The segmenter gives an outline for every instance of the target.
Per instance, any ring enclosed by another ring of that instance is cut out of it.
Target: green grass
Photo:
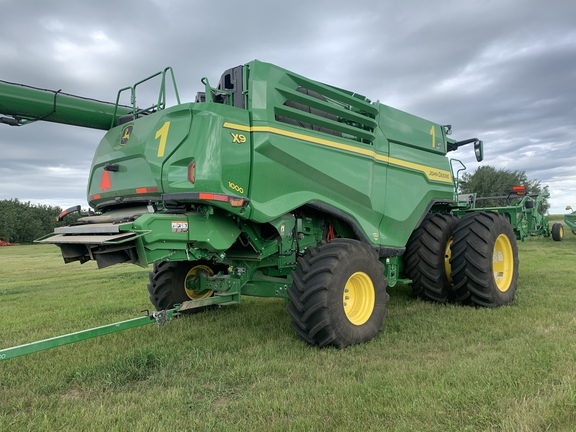
[[[165,327],[148,326],[0,362],[0,430],[90,430],[133,431],[185,430],[316,431],[387,430],[410,431],[572,431],[576,425],[576,286],[576,237],[568,232],[563,242],[535,237],[520,244],[520,278],[516,299],[511,306],[489,310],[453,305],[445,306],[413,300],[406,285],[389,288],[391,298],[383,331],[369,343],[342,350],[311,348],[294,336],[283,300],[245,298],[242,304],[170,321]],[[6,347],[139,316],[142,309],[149,308],[146,289],[148,271],[129,265],[97,270],[93,263],[64,265],[56,247],[35,245],[0,248],[0,348]]]
[[[546,216],[546,217],[550,223],[553,223],[558,222],[563,223],[564,218],[564,214],[554,214]]]

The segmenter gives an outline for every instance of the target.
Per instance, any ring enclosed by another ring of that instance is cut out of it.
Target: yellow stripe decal
[[[224,128],[234,129],[249,133],[254,132],[266,132],[297,139],[322,145],[328,147],[334,148],[370,157],[377,161],[418,171],[423,172],[429,180],[447,183],[452,183],[452,177],[449,171],[443,170],[398,159],[379,154],[373,150],[368,149],[364,149],[351,145],[344,144],[303,134],[288,131],[268,126],[249,126],[225,122],[223,125]]]

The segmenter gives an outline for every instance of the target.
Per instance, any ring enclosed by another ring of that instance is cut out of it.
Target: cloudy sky
[[[564,213],[566,204],[576,205],[576,0],[373,0],[292,1],[254,0],[118,0],[112,1],[0,0],[0,79],[110,101],[115,99],[116,91],[169,65],[174,68],[182,99],[190,102],[201,88],[200,79],[205,75],[215,83],[225,69],[256,59],[271,62],[311,78],[366,95],[367,97],[443,124],[452,124],[456,140],[477,137],[485,140],[485,164],[501,168],[526,171],[528,178],[550,186],[552,213]],[[86,203],[85,192],[91,158],[103,132],[76,127],[39,122],[18,128],[0,124],[0,199],[18,198],[22,201],[64,207]],[[477,168],[470,147],[449,155],[463,159],[470,172]]]

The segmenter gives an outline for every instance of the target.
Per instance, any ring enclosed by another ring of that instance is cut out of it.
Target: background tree
[[[22,202],[17,199],[0,200],[0,240],[12,243],[30,243],[46,234],[53,232],[54,227],[68,225],[76,221],[80,217],[76,214],[69,215],[63,222],[57,222],[56,217],[61,213],[62,209],[57,207],[42,205],[34,205],[29,202]]]
[[[514,186],[524,186],[528,194],[535,194],[548,193],[548,186],[542,187],[540,181],[528,179],[525,171],[512,171],[504,169],[497,169],[491,166],[482,166],[472,173],[464,173],[459,184],[459,194],[476,193],[478,197],[503,196],[508,196]],[[477,202],[477,205],[483,207],[507,205],[506,200],[482,200]],[[542,212],[546,213],[550,206],[548,200],[543,200]]]

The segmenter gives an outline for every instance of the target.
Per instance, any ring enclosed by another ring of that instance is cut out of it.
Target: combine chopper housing
[[[170,68],[121,91],[115,104],[97,103],[91,109],[87,126],[107,130],[94,155],[88,185],[88,201],[96,213],[85,216],[73,225],[59,229],[39,241],[59,245],[65,262],[96,260],[100,268],[125,262],[152,268],[148,288],[151,301],[159,312],[177,306],[179,312],[217,304],[239,304],[242,295],[286,298],[294,330],[303,340],[314,345],[343,347],[372,339],[381,328],[389,296],[385,287],[408,282],[420,298],[441,302],[458,300],[464,303],[493,307],[511,303],[517,286],[518,265],[516,237],[505,215],[489,212],[469,212],[458,218],[454,210],[460,209],[448,152],[472,144],[478,160],[483,159],[483,142],[476,138],[457,141],[448,137],[452,127],[428,121],[346,90],[312,80],[271,64],[254,61],[226,70],[215,88],[204,78],[204,88],[193,103],[180,103],[175,83],[176,105],[166,105],[168,82],[174,78]],[[79,124],[58,105],[65,100],[62,93],[0,83],[2,122],[14,125],[33,120]],[[137,89],[152,78],[161,80],[158,103],[138,107]],[[70,97],[65,101],[82,108],[86,99]],[[129,95],[131,104],[120,105],[121,95]],[[44,99],[40,107],[29,102]],[[482,236],[482,245],[470,248]],[[21,92],[35,92],[19,99]]]

